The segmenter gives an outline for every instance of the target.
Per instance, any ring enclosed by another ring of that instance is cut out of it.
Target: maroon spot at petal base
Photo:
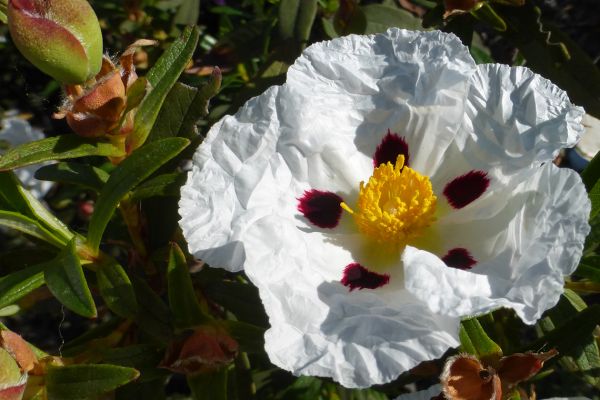
[[[447,266],[463,270],[469,270],[476,264],[476,260],[473,258],[468,250],[464,248],[455,248],[448,251],[448,252],[442,259]]]
[[[459,209],[464,207],[478,198],[486,191],[490,184],[490,180],[485,172],[473,170],[465,174],[454,179],[445,186],[443,193],[452,207]]]
[[[385,285],[385,284],[389,283],[390,276],[387,274],[381,274],[370,271],[358,263],[351,263],[345,267],[341,282],[344,286],[348,287],[351,291],[355,289],[375,289]]]
[[[409,152],[408,145],[404,138],[395,133],[392,133],[388,128],[388,131],[377,148],[373,157],[373,163],[375,168],[379,167],[381,164],[390,162],[393,166],[396,162],[398,155],[403,154],[405,158],[404,164],[408,166],[409,164]]]
[[[322,228],[333,228],[338,225],[342,212],[340,204],[343,200],[340,196],[332,192],[314,190],[305,191],[303,196],[299,199],[298,210],[313,224]]]

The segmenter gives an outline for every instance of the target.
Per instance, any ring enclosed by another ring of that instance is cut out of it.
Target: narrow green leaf
[[[561,355],[570,355],[577,352],[578,347],[582,341],[591,338],[596,325],[600,324],[600,305],[596,304],[588,307],[570,318],[567,319],[553,330],[549,332],[542,337],[527,346],[525,350],[530,350],[535,351],[543,346],[554,347],[558,350]]]
[[[600,282],[600,256],[591,256],[583,259],[574,274],[581,277],[586,278],[594,282]]]
[[[200,6],[200,0],[183,0],[180,5],[175,16],[174,21],[175,24],[186,25],[192,25],[196,24],[199,16]]]
[[[200,118],[208,115],[208,108],[209,100],[218,93],[221,83],[221,73],[219,69],[215,68],[208,82],[198,88],[187,85],[177,82],[170,91],[151,131],[147,141],[154,141],[163,138],[177,136],[188,138],[193,138],[196,134],[195,124]]]
[[[90,222],[88,234],[88,245],[91,251],[97,254],[102,236],[107,225],[122,198],[161,166],[179,153],[189,144],[189,140],[182,138],[169,138],[150,143],[137,150],[122,162],[112,173],[99,196],[95,206],[95,210]]]
[[[10,170],[5,172],[0,172],[0,186],[3,190],[0,190],[0,202],[7,210],[16,211],[38,222],[47,228],[56,236],[61,238],[66,244],[74,235],[67,227],[42,205],[40,201],[33,196],[29,191],[25,189]]]
[[[97,282],[100,293],[109,309],[118,315],[124,318],[133,318],[137,312],[137,303],[135,293],[129,277],[121,265],[112,258],[98,267],[97,273]]]
[[[296,20],[301,2],[300,0],[281,0],[278,11],[279,13],[278,26],[280,35],[283,40],[292,39],[294,36],[295,28],[296,24]]]
[[[68,183],[82,186],[89,189],[99,192],[108,179],[110,175],[102,169],[89,165],[72,162],[62,162],[54,164],[48,165],[39,168],[35,174],[36,179],[57,182]]]
[[[48,400],[78,400],[90,398],[96,398],[101,394],[109,392],[137,378],[139,375],[138,371],[134,369],[106,364],[87,364],[83,365],[75,365],[60,367],[49,367],[47,373],[45,380],[48,394]]]
[[[498,31],[503,32],[507,30],[507,24],[499,14],[487,3],[478,3],[482,5],[474,9],[471,13],[474,16],[478,19],[487,23],[493,28]]]
[[[170,251],[167,271],[169,303],[174,322],[176,328],[181,329],[189,328],[200,324],[208,319],[204,314],[198,302],[190,276],[188,267],[185,256],[177,244],[172,243]]]
[[[181,187],[185,182],[187,175],[186,173],[170,173],[166,174],[160,175],[150,179],[138,186],[136,190],[132,194],[131,200],[135,201],[147,198],[154,197],[179,196]]]
[[[46,264],[44,271],[44,278],[49,289],[56,298],[69,309],[78,314],[88,318],[95,318],[97,313],[93,298],[89,289],[77,253],[76,242],[74,238],[55,259]]]
[[[298,42],[304,45],[308,42],[314,21],[317,13],[318,7],[318,0],[303,0],[298,10],[295,23],[294,32],[295,37]]]
[[[124,155],[123,151],[111,144],[106,142],[95,141],[75,135],[61,135],[26,143],[12,148],[5,152],[0,158],[0,170],[9,170],[50,160],[58,160],[69,159],[87,156],[108,156],[119,157]]]
[[[2,308],[12,304],[31,292],[44,284],[44,273],[43,275],[44,264],[39,264],[12,273],[0,278],[0,308]]]
[[[216,371],[199,374],[195,376],[188,376],[188,384],[191,390],[193,399],[196,400],[228,400],[227,385],[227,376],[228,378],[227,368],[222,368]]]
[[[17,212],[7,211],[0,210],[0,225],[8,227],[22,232],[47,242],[54,246],[62,248],[67,243],[61,238],[56,236],[42,225],[38,222]]]
[[[559,361],[562,366],[567,370],[578,374],[586,381],[595,387],[600,388],[600,377],[595,376],[594,371],[600,370],[600,350],[596,341],[593,335],[586,336],[572,336],[572,340],[576,345],[570,350],[568,355],[563,354]],[[587,308],[587,306],[581,297],[571,290],[566,289],[557,306],[550,310],[547,314],[547,316],[538,322],[538,326],[542,334],[546,334],[553,331],[557,326],[561,326],[569,321],[573,316]]]
[[[483,360],[499,359],[502,355],[502,350],[486,333],[479,322],[476,318],[461,321],[461,326],[459,334],[461,341],[461,346],[463,350],[472,354]]]
[[[590,162],[581,174],[582,180],[585,185],[588,192],[594,187],[600,178],[600,152],[598,152]]]
[[[230,320],[221,322],[225,326],[230,334],[240,345],[240,351],[251,353],[261,353],[264,348],[264,337],[265,329],[251,324]]]
[[[366,25],[365,34],[384,33],[388,28],[395,27],[414,30],[422,30],[421,20],[405,10],[395,7],[388,6],[381,4],[372,4],[361,7],[361,8],[366,18]]]
[[[589,191],[588,195],[590,199],[591,203],[590,219],[594,218],[598,213],[600,210],[600,182],[596,182],[590,191]]]
[[[199,30],[195,27],[187,27],[180,38],[173,43],[162,55],[146,76],[152,88],[152,89],[143,99],[136,113],[134,120],[134,128],[132,132],[128,137],[128,145],[133,150],[139,148],[146,140],[156,120],[162,105],[170,90],[177,80],[194,53],[199,36]]]
[[[166,370],[157,368],[164,356],[164,348],[149,344],[138,344],[136,345],[107,349],[104,355],[103,360],[108,363],[116,365],[134,368],[140,371],[141,375],[137,382],[146,382],[160,377],[164,377],[171,374]]]
[[[148,285],[144,280],[132,276],[132,281],[136,296],[138,307],[138,311],[135,320],[139,327],[146,333],[158,342],[166,344],[170,341],[173,335],[171,324],[171,315],[168,307],[161,299]]]

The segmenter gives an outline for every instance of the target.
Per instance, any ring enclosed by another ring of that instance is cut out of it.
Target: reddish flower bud
[[[498,368],[498,373],[500,376],[504,387],[511,388],[518,383],[526,380],[536,375],[543,366],[544,362],[558,354],[557,350],[553,349],[544,353],[518,353],[505,357],[500,360],[500,364]]]
[[[13,332],[3,329],[0,333],[0,400],[21,400],[26,386],[28,377],[27,372],[33,369],[37,361],[37,359],[28,344],[18,335]]]
[[[99,23],[93,10],[86,0],[9,0],[8,7],[8,19],[11,36],[19,51],[35,66],[58,81],[68,84],[76,84],[83,83],[97,74],[100,69],[102,60],[102,38]]]
[[[460,400],[501,400],[502,396],[502,391],[500,379],[492,367],[484,367],[476,357],[466,354],[462,354],[450,358],[446,363],[444,370],[440,378],[444,394],[447,399]]]
[[[161,366],[174,372],[186,374],[194,374],[213,371],[231,363],[238,353],[238,343],[223,329],[217,326],[210,326],[207,325],[199,327],[189,336],[181,340],[174,341],[167,350],[165,357],[161,363]]]

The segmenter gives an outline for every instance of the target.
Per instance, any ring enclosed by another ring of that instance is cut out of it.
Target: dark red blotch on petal
[[[388,128],[388,131],[377,148],[373,157],[373,163],[375,168],[384,163],[390,162],[393,166],[396,162],[398,155],[402,154],[405,158],[404,164],[408,166],[409,164],[409,152],[408,145],[404,138],[395,133],[392,133]]]
[[[468,250],[464,248],[455,248],[448,251],[448,252],[442,259],[446,265],[457,269],[466,270],[470,269],[477,263]]]
[[[338,225],[342,212],[340,204],[344,199],[332,192],[322,191],[313,189],[305,192],[303,196],[299,199],[298,210],[313,224],[322,228],[333,228]]]
[[[366,268],[358,263],[351,263],[345,267],[341,282],[344,286],[348,287],[351,291],[355,289],[375,289],[385,285],[385,284],[389,283],[390,276],[387,274],[381,274],[370,271]]]
[[[443,193],[452,207],[459,209],[464,207],[478,198],[486,191],[489,186],[490,182],[486,172],[474,170],[454,179],[445,186]]]

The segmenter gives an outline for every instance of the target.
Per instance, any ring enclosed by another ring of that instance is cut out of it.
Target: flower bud
[[[8,7],[8,19],[11,36],[16,46],[23,55],[40,70],[62,83],[69,84],[80,84],[95,76],[99,72],[102,61],[102,38],[99,23],[93,10],[86,0],[9,0]]]
[[[0,333],[0,400],[21,400],[26,386],[28,376],[27,372],[33,369],[37,360],[28,344],[18,335],[11,331],[3,330]]]

